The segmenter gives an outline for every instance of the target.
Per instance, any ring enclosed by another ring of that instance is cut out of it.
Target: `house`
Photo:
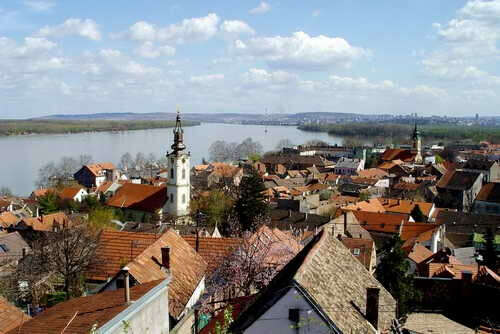
[[[27,315],[21,310],[7,301],[7,300],[0,296],[0,333],[6,333],[21,325],[27,321],[31,319],[31,317]]]
[[[401,164],[402,163],[397,163],[394,161],[390,161],[392,162],[384,162],[380,164],[377,168],[382,170],[389,174],[389,175],[393,175],[397,177],[401,177],[408,176],[409,174],[408,170],[404,168]]]
[[[485,182],[500,181],[500,166],[498,162],[484,159],[468,159],[462,167],[461,170],[468,172],[480,173],[483,174],[483,181]]]
[[[34,200],[38,200],[41,197],[45,196],[50,192],[56,192],[56,190],[52,188],[41,188],[35,190],[30,194],[30,198]]]
[[[0,213],[8,211],[13,211],[13,202],[10,200],[6,198],[0,198]]]
[[[375,244],[372,239],[352,238],[342,237],[340,239],[343,245],[349,249],[354,257],[358,259],[373,276],[376,268],[376,253]]]
[[[302,326],[312,333],[374,333],[388,329],[396,315],[396,301],[336,237],[324,229],[275,276],[268,286],[241,312],[230,327],[231,333],[296,333]]]
[[[168,265],[171,276],[171,282],[169,288],[169,311],[172,321],[172,326],[186,314],[198,300],[205,287],[205,276],[207,264],[201,256],[179,235],[175,232],[170,230],[160,235],[145,233],[104,230],[101,235],[97,252],[98,260],[96,265],[88,270],[86,277],[102,291],[109,290],[114,290],[123,286],[123,276],[120,269],[124,266],[129,267],[130,284],[139,286],[154,280],[164,279],[168,276],[163,267]]]
[[[118,181],[119,177],[119,173],[116,167],[111,163],[107,162],[105,163],[101,163],[84,165],[81,169],[74,174],[74,179],[80,184],[88,188],[98,187],[106,181]]]
[[[266,167],[266,171],[274,171],[278,169],[277,165],[280,164],[284,166],[288,170],[304,170],[310,167],[315,166],[318,168],[332,166],[333,162],[329,161],[323,157],[315,155],[313,156],[306,156],[291,154],[282,154],[278,155],[270,155],[262,157],[261,161]]]
[[[141,184],[125,183],[118,189],[112,197],[107,200],[106,205],[112,207],[120,209],[124,212],[126,218],[129,220],[145,222],[152,219],[156,215],[161,217],[163,213],[163,208],[167,200],[167,188]]]
[[[500,183],[496,182],[494,183],[488,183],[483,186],[475,199],[473,207],[473,212],[480,214],[500,215]]]
[[[82,202],[84,198],[88,196],[87,192],[84,188],[80,187],[69,187],[62,189],[58,194],[61,199],[66,200],[78,202]]]
[[[31,250],[28,244],[17,231],[12,233],[0,234],[0,264],[4,264],[8,262],[18,261],[24,257]]]
[[[386,149],[383,153],[380,158],[383,161],[389,162],[395,160],[400,160],[404,162],[414,162],[416,157],[417,153],[407,149]]]
[[[386,171],[379,168],[368,168],[370,169],[365,169],[358,171],[358,174],[360,177],[367,178],[381,179],[385,178],[389,176],[389,173]]]
[[[449,172],[442,177],[436,185],[437,190],[439,194],[439,204],[443,207],[454,208],[463,211],[471,211],[475,199],[481,189],[482,183],[482,173],[469,172],[458,170],[454,170]]]
[[[222,184],[226,185],[239,186],[240,183],[243,176],[243,168],[224,163],[211,163],[209,169],[209,173],[207,176],[207,184],[208,188]]]
[[[59,303],[7,333],[8,334],[58,334],[62,333],[83,334],[93,333],[106,334],[135,333],[169,334],[169,318],[168,314],[169,302],[169,291],[170,275],[166,278],[131,287],[127,285],[123,288],[112,291],[106,291],[94,295],[76,298]]]
[[[412,244],[409,246],[403,245],[402,249],[407,255],[407,261],[409,262],[410,266],[409,272],[412,274],[416,273],[420,264],[425,260],[431,256],[434,253],[427,248],[417,242]]]
[[[12,226],[16,225],[20,220],[20,218],[15,215],[11,212],[2,212],[4,213],[0,213],[0,230],[5,230]]]
[[[340,175],[357,175],[359,171],[363,170],[364,168],[365,161],[361,159],[340,158],[334,168],[334,173]]]

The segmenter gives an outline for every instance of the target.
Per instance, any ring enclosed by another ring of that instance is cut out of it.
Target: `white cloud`
[[[221,24],[220,29],[222,32],[228,34],[233,35],[237,35],[244,34],[253,35],[255,34],[255,30],[249,26],[246,22],[238,20],[226,20]]]
[[[197,84],[202,84],[202,85],[206,84],[210,84],[216,81],[224,80],[224,74],[208,74],[210,75],[191,76],[190,78],[190,82]]]
[[[143,21],[139,21],[132,25],[129,29],[130,37],[135,40],[144,41],[152,41],[156,39],[156,30],[155,26],[147,22]]]
[[[246,87],[261,87],[269,85],[283,85],[290,84],[297,81],[297,76],[288,72],[284,71],[268,71],[264,69],[252,68],[243,74],[243,81]]]
[[[45,1],[39,0],[37,1],[33,0],[31,1],[24,1],[24,5],[28,7],[31,10],[39,12],[43,12],[50,11],[54,6],[55,8],[55,3],[51,1]]]
[[[267,3],[268,2],[262,1],[258,6],[254,8],[249,11],[250,14],[263,14],[268,12],[271,10],[271,6]]]
[[[135,53],[142,57],[151,59],[160,57],[162,55],[168,56],[172,56],[176,54],[176,49],[173,47],[167,45],[163,46],[157,47],[152,43],[154,42],[146,41],[137,48],[136,47]]]
[[[39,30],[38,33],[39,36],[52,37],[79,36],[87,38],[93,40],[101,40],[101,34],[98,26],[94,21],[90,19],[70,18],[63,23],[59,25],[53,26],[46,26]]]
[[[345,39],[338,37],[334,38],[322,35],[312,37],[304,32],[296,32],[289,37],[283,37],[279,36],[271,37],[258,37],[250,39],[245,42],[238,40],[234,44],[236,51],[243,55],[266,60],[271,66],[282,67],[289,67],[310,70],[319,70],[327,68],[334,65],[348,66],[355,60],[369,55],[371,51],[350,45]]]
[[[500,1],[495,0],[489,1],[478,0],[469,1],[460,11],[460,14],[474,18],[483,19],[492,19],[498,21],[500,18]]]

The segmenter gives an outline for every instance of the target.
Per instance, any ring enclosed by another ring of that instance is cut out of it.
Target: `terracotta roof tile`
[[[5,299],[2,297],[0,297],[0,333],[6,333],[11,330],[17,327],[32,318],[18,308],[11,304]]]
[[[37,231],[54,231],[54,225],[58,225],[61,227],[66,224],[68,227],[73,225],[73,223],[67,215],[63,212],[58,212],[50,214],[41,216],[37,218],[25,218],[21,221],[28,226]]]
[[[15,225],[20,219],[12,213],[10,212],[2,212],[4,213],[0,213],[0,226],[1,226],[5,228],[9,227],[11,225]]]
[[[385,150],[381,157],[381,160],[385,161],[400,160],[407,162],[408,161],[413,161],[416,155],[417,154],[410,151],[411,150],[401,149],[389,149]]]
[[[72,200],[73,200],[76,195],[84,188],[81,187],[69,187],[61,190],[58,194],[61,199]]]
[[[373,268],[370,268],[371,263],[372,255],[375,250],[375,246],[374,241],[369,239],[353,238],[342,238],[342,242],[345,246],[351,250],[352,255],[358,259],[365,267],[369,271]],[[356,252],[355,250],[359,250]]]
[[[129,304],[125,303],[123,289],[119,289],[112,291],[106,291],[95,295],[76,298],[58,304],[48,309],[37,316],[26,322],[19,328],[10,331],[8,334],[60,334],[76,313],[76,317],[72,320],[65,333],[72,334],[87,334],[95,323],[101,326],[112,319],[127,308]],[[161,282],[161,280],[135,286],[130,289],[131,300],[136,301]],[[158,315],[167,317],[167,315]]]
[[[400,213],[409,215],[417,204],[424,216],[429,217],[431,211],[433,206],[433,203],[413,201],[407,200],[398,199],[382,198],[378,198],[378,199],[387,212]]]
[[[153,213],[157,210],[163,208],[164,205],[167,199],[167,194],[166,187],[157,187],[149,185],[128,183],[126,183],[118,189],[114,196],[108,200],[107,205],[110,206],[120,208],[125,208]]]
[[[106,163],[100,163],[85,165],[86,168],[90,171],[96,176],[99,176],[102,172],[104,170],[113,170],[117,168],[113,164],[109,162],[104,162]]]
[[[221,238],[203,237],[199,237],[199,247],[198,252],[208,265],[207,270],[208,273],[212,273],[221,263],[225,257],[229,256],[242,242],[242,240],[238,238]],[[196,236],[188,235],[184,235],[183,238],[188,242],[190,246],[194,249],[196,248]]]
[[[419,244],[415,244],[414,248],[413,246],[408,256],[408,258],[409,258],[416,263],[419,264],[433,254],[430,250],[423,246]]]
[[[171,230],[161,235],[142,233],[104,230],[101,235],[98,251],[99,265],[89,270],[88,277],[97,280],[105,280],[116,275],[125,264],[129,267],[131,275],[141,284],[152,280],[166,278],[166,273],[160,268],[162,247],[170,247],[170,270],[172,274],[172,280],[169,286],[169,302],[170,314],[175,317],[179,316],[205,273],[208,265],[198,253],[179,235]]]
[[[387,172],[379,168],[370,168],[368,169],[362,170],[358,172],[358,174],[360,177],[367,178],[371,178],[380,179],[389,175]]]

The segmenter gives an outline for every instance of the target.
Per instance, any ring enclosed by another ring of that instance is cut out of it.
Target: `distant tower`
[[[419,130],[418,131],[416,120],[412,138],[413,140],[413,147],[416,151],[417,153],[415,159],[415,163],[419,163],[419,164],[423,162],[422,152],[421,141],[421,136]]]
[[[187,148],[183,142],[183,130],[181,124],[179,109],[177,112],[176,125],[173,131],[174,135],[174,142],[171,147],[173,151],[167,154],[169,175],[167,185],[167,202],[164,208],[167,213],[177,217],[185,216],[189,214],[190,198],[190,154],[183,151]]]

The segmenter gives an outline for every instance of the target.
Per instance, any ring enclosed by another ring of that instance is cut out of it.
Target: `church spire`
[[[174,142],[171,147],[173,149],[173,153],[177,155],[180,151],[183,151],[186,147],[184,143],[183,142],[183,133],[184,133],[182,128],[180,115],[180,111],[178,108],[177,110],[176,124],[173,131],[174,135]]]

